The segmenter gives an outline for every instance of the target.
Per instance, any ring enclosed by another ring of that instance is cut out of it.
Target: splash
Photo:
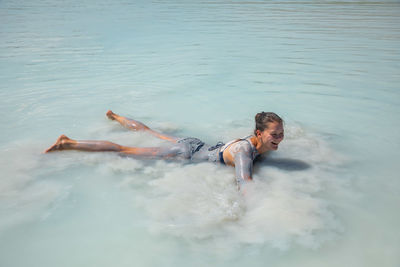
[[[285,250],[298,246],[314,249],[337,236],[341,230],[341,226],[331,208],[331,204],[325,194],[327,183],[334,183],[336,190],[342,186],[335,178],[334,170],[343,162],[343,158],[332,151],[321,137],[307,135],[301,126],[289,125],[286,129],[286,138],[277,152],[256,163],[254,171],[254,182],[247,187],[245,196],[240,194],[236,187],[233,168],[210,163],[187,164],[178,162],[154,161],[144,161],[122,157],[109,153],[90,153],[66,152],[43,157],[36,155],[38,149],[32,147],[31,152],[18,157],[21,151],[17,148],[11,153],[14,164],[4,164],[10,166],[9,176],[3,180],[0,188],[2,195],[2,218],[0,226],[2,230],[17,223],[46,217],[59,200],[68,196],[71,183],[52,179],[51,172],[62,172],[83,166],[90,166],[89,170],[103,177],[109,177],[111,183],[125,190],[131,190],[134,207],[145,211],[148,217],[146,226],[149,232],[156,236],[165,235],[188,241],[192,244],[206,242],[226,251],[234,247],[260,245]],[[110,131],[104,134],[129,145],[151,145],[154,141],[143,135]]]
[[[232,168],[206,163],[182,166],[178,163],[159,162],[153,167],[159,170],[150,175],[146,194],[137,196],[135,202],[147,211],[150,218],[149,229],[154,235],[167,234],[190,241],[197,240],[212,240],[212,243],[235,245],[266,245],[283,250],[287,250],[294,245],[315,249],[328,240],[335,238],[342,227],[331,210],[329,200],[324,198],[325,183],[333,180],[331,170],[337,167],[342,159],[337,155],[320,139],[306,135],[300,126],[290,126],[287,130],[287,141],[281,151],[262,161],[255,167],[254,183],[249,185],[245,197],[238,193],[234,180],[234,172]]]

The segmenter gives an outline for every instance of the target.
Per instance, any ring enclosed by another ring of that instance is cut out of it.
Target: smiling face
[[[278,122],[269,122],[267,126],[269,126],[263,131],[257,130],[256,133],[257,138],[259,143],[260,144],[258,149],[259,153],[263,153],[267,151],[276,150],[278,149],[278,144],[282,141],[284,137],[284,133],[283,124]]]

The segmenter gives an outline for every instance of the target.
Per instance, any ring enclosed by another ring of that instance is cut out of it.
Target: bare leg
[[[119,152],[122,150],[122,146],[121,146],[117,144],[106,141],[78,141],[71,139],[64,135],[61,135],[54,144],[45,151],[45,153],[61,150],[71,150],[94,151],[110,151]]]
[[[90,140],[84,141],[79,141],[71,139],[64,135],[61,135],[53,145],[45,151],[45,153],[62,150],[74,150],[94,152],[118,152],[126,154],[135,155],[142,157],[146,157],[150,158],[154,157],[161,158],[170,158],[176,156],[181,153],[182,149],[180,146],[174,146],[169,148],[159,147],[149,148],[129,147],[123,146],[107,141],[94,141]]]
[[[109,119],[118,121],[124,127],[134,131],[146,131],[155,136],[161,139],[176,143],[179,138],[174,137],[163,134],[160,133],[153,130],[147,126],[142,123],[138,121],[121,116],[118,115],[109,110],[106,114]]]

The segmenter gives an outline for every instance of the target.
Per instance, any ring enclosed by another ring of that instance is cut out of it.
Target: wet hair
[[[276,114],[272,112],[259,112],[261,113],[257,113],[255,117],[255,122],[256,126],[255,127],[254,134],[256,135],[257,130],[260,130],[261,132],[268,128],[268,124],[272,122],[283,123],[283,120]]]

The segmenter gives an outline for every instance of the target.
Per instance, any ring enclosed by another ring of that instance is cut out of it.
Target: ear
[[[256,130],[256,136],[259,137],[260,137],[262,132],[260,130]]]

